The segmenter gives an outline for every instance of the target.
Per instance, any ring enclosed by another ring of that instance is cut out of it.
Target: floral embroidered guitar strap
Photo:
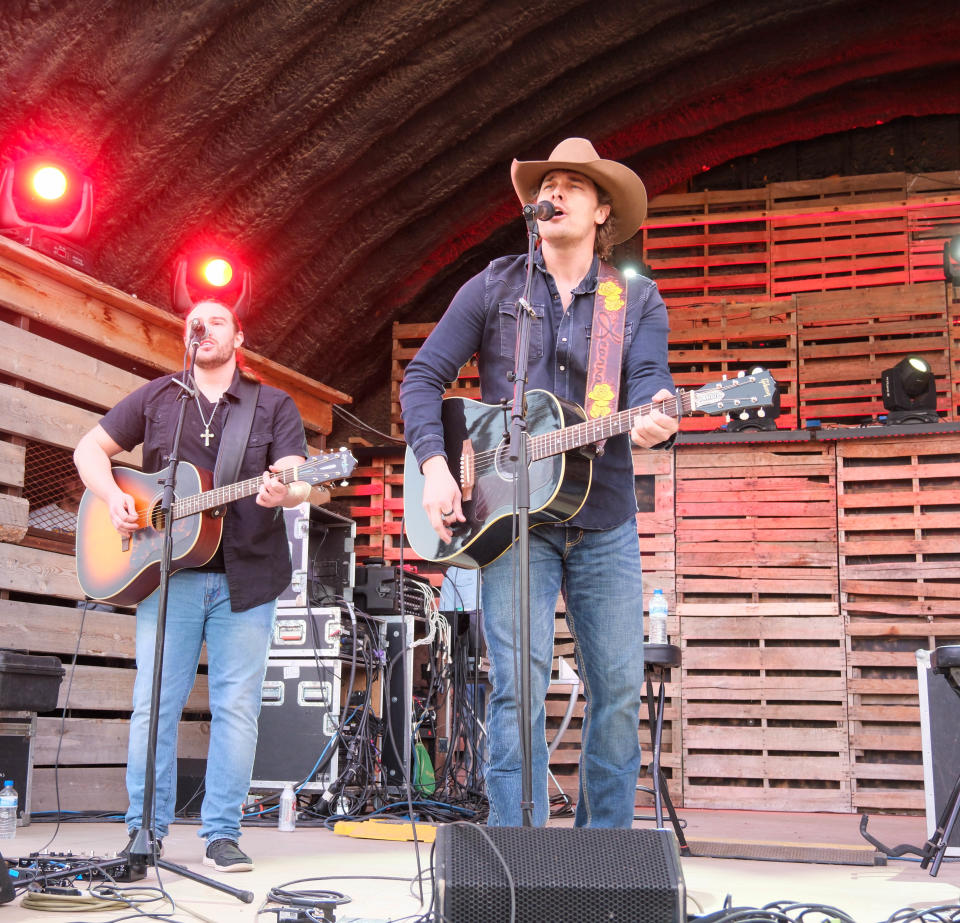
[[[618,410],[619,390],[621,373],[627,293],[626,283],[621,273],[601,260],[594,306],[586,388],[585,407],[587,419],[591,420],[610,415]],[[597,443],[598,448],[602,448],[602,441]]]

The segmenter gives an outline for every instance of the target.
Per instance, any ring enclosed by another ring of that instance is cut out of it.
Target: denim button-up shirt
[[[406,370],[400,393],[406,439],[420,464],[433,455],[445,455],[440,414],[442,394],[473,354],[478,353],[482,401],[490,403],[513,399],[513,385],[507,376],[514,368],[517,302],[525,284],[526,255],[496,259],[462,287],[437,325]],[[587,366],[599,262],[596,257],[589,272],[573,292],[573,300],[565,311],[554,280],[544,265],[541,252],[536,252],[530,303],[535,314],[530,331],[528,389],[542,389],[583,406],[585,399]],[[667,362],[667,313],[655,283],[644,277],[629,279],[619,402],[619,410],[647,403],[660,388],[674,389]],[[594,461],[592,485],[585,505],[569,524],[590,529],[606,529],[620,524],[637,512],[629,434],[623,434],[607,439],[603,454]]]

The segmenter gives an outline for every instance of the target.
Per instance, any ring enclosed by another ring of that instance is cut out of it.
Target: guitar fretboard
[[[533,461],[559,454],[627,432],[631,429],[633,420],[638,415],[648,415],[654,409],[678,419],[693,410],[693,398],[690,393],[682,392],[678,395],[662,401],[655,402],[557,430],[536,435],[530,438],[529,447],[530,456]]]
[[[172,508],[173,518],[177,519],[209,510],[257,493],[262,482],[262,477],[258,476],[242,481],[218,487],[205,492],[174,501]],[[274,476],[286,485],[297,480],[298,467],[277,471]]]

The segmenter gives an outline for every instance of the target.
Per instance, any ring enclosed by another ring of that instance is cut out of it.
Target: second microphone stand
[[[528,251],[524,291],[518,302],[513,399],[509,430],[509,458],[514,467],[514,489],[517,530],[517,561],[519,577],[520,695],[519,711],[521,751],[521,810],[522,826],[533,826],[532,743],[530,584],[530,559],[529,536],[530,490],[525,394],[528,374],[528,352],[532,309],[530,303],[536,245],[539,236],[536,225],[537,209],[529,206],[524,209],[528,235]]]

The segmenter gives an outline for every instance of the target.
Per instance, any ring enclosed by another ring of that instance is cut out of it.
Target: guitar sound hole
[[[509,447],[507,441],[503,440],[498,446],[496,452],[496,460],[495,464],[498,477],[503,481],[511,483],[516,480],[515,469],[515,462],[511,461],[509,457]]]
[[[165,529],[165,517],[159,503],[151,508],[149,521],[152,528],[159,532],[163,532]]]

